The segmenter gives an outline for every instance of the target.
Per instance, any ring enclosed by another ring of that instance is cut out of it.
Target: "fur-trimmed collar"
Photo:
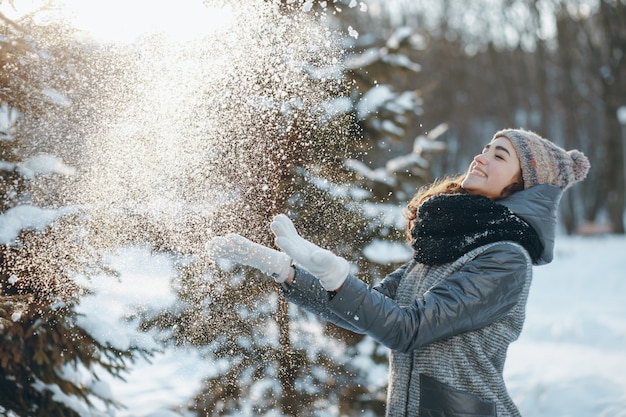
[[[465,194],[441,194],[428,199],[419,207],[418,216],[414,222],[411,232],[414,257],[418,262],[429,265],[437,265],[453,261],[473,249],[486,244],[499,241],[512,241],[521,244],[529,253],[534,264],[537,262],[543,250],[543,246],[536,231],[527,223],[506,207],[482,196]]]

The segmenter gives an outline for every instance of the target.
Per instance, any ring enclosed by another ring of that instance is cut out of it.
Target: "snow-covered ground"
[[[535,274],[527,311],[527,321],[521,338],[511,346],[504,376],[511,392],[524,417],[613,417],[626,416],[626,236],[584,237],[560,237],[557,241],[555,258],[552,264],[535,268]],[[207,363],[197,351],[179,350],[156,355],[150,363],[140,361],[126,377],[126,381],[108,380],[114,397],[126,405],[127,409],[118,412],[117,416],[152,417],[166,417],[174,415],[171,410],[184,403],[200,389],[202,378],[214,372],[216,365]],[[108,336],[124,340],[129,331],[121,320],[127,313],[124,303],[130,306],[157,304],[169,300],[169,282],[174,273],[163,259],[156,260],[140,248],[113,258],[111,262],[122,268],[122,282],[118,285],[107,284],[86,310],[101,316],[108,315]],[[118,329],[111,329],[111,316],[119,316]]]
[[[527,320],[521,338],[510,347],[505,374],[510,390],[524,417],[609,417],[626,416],[626,238],[622,237],[559,237],[554,263],[536,268],[527,310]]]

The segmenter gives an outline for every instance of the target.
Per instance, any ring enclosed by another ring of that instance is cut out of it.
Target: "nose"
[[[483,165],[486,163],[485,156],[485,154],[479,154],[475,156],[474,159],[475,162],[480,164]]]

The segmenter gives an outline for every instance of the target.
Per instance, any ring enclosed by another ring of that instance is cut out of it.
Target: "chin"
[[[460,184],[462,188],[471,193],[473,192],[472,190],[476,187],[472,187],[472,179],[467,177],[466,177]]]

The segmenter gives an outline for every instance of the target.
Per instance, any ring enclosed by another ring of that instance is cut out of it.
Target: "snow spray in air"
[[[266,1],[249,0],[230,3],[220,2],[223,19],[218,27],[201,37],[184,42],[173,41],[162,35],[146,36],[118,50],[111,46],[101,49],[100,61],[81,99],[91,110],[92,114],[86,114],[79,143],[80,157],[74,159],[78,172],[68,192],[76,204],[89,212],[91,227],[103,246],[147,241],[161,249],[198,254],[203,252],[204,243],[214,234],[254,225],[269,216],[260,207],[276,197],[277,173],[289,168],[290,146],[302,146],[303,137],[319,130],[324,104],[338,94],[340,81],[330,74],[315,76],[336,65],[339,52],[330,29],[301,7],[288,10]]]
[[[82,215],[69,218],[54,236],[55,251],[42,250],[41,270],[32,276],[49,277],[44,270],[51,257],[60,271],[70,252],[79,263],[93,255],[139,244],[175,255],[182,278],[175,283],[182,302],[167,312],[168,306],[148,317],[146,325],[169,329],[162,334],[201,345],[217,346],[218,356],[239,355],[243,350],[247,362],[257,365],[274,363],[289,342],[289,326],[276,322],[276,316],[286,318],[286,306],[275,315],[276,293],[260,286],[275,284],[266,277],[258,287],[246,281],[239,286],[246,297],[232,297],[231,280],[213,279],[205,272],[214,266],[206,256],[204,245],[212,236],[233,230],[261,243],[269,243],[268,219],[284,205],[290,184],[287,173],[297,165],[304,165],[308,145],[322,140],[331,154],[347,130],[342,123],[334,130],[328,104],[344,92],[340,75],[336,68],[341,53],[332,30],[309,7],[312,3],[253,0],[215,2],[225,19],[206,35],[183,42],[159,34],[145,35],[132,44],[95,44],[87,46],[90,56],[82,60],[76,78],[80,79],[62,92],[66,99],[57,111],[33,122],[28,152],[54,154],[75,170],[73,175],[62,179],[43,178],[33,183],[32,200],[40,206],[73,207]],[[127,318],[144,317],[140,310],[128,312]]]
[[[269,243],[267,221],[286,196],[281,190],[284,174],[294,166],[293,157],[302,158],[312,141],[323,139],[330,150],[345,129],[328,127],[328,103],[343,92],[342,80],[336,69],[341,53],[335,33],[323,16],[312,10],[309,3],[247,0],[207,2],[207,6],[220,11],[220,23],[201,36],[184,41],[161,34],[144,35],[131,44],[93,44],[79,83],[66,91],[67,101],[53,122],[40,127],[47,141],[30,144],[32,152],[45,151],[53,153],[75,169],[76,173],[60,184],[35,185],[33,196],[50,204],[78,207],[85,215],[82,225],[94,250],[112,249],[129,244],[149,244],[156,250],[190,255],[206,265],[204,245],[214,235],[234,230],[262,243]]]

